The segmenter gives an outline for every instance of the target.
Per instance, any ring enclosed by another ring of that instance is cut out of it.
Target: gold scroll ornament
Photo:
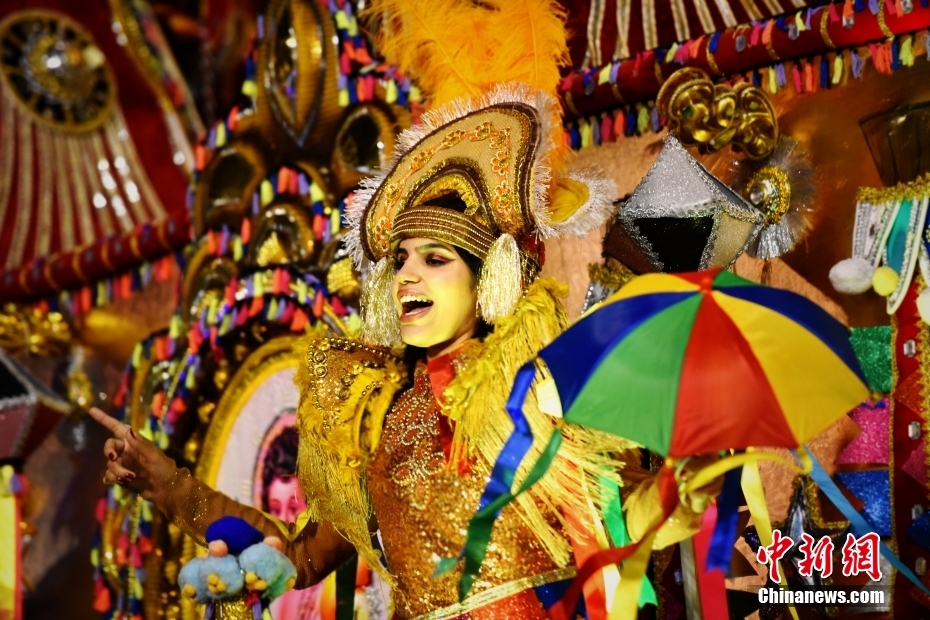
[[[778,134],[777,118],[772,104],[762,90],[748,83],[741,83],[733,87],[726,84],[714,84],[703,70],[692,68],[684,68],[675,72],[663,85],[659,92],[656,103],[659,113],[668,121],[670,131],[676,132],[681,142],[688,145],[697,145],[702,153],[715,152],[728,145],[754,159],[761,158],[771,154],[776,145]]]

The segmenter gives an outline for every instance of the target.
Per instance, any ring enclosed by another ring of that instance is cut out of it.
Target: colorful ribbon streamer
[[[695,561],[695,575],[699,590],[700,606],[703,619],[730,618],[724,574],[720,572],[710,570],[706,568],[713,545],[712,539],[716,530],[719,515],[717,504],[711,503],[703,515],[701,529],[692,537]],[[729,546],[724,550],[732,552],[732,539]],[[727,558],[728,562],[730,553]]]
[[[612,544],[617,547],[623,547],[631,542],[622,512],[621,496],[619,486],[604,476],[601,481],[602,486],[609,495],[609,499],[603,503],[603,516]],[[658,605],[656,592],[651,582],[644,578],[639,596],[638,604],[640,608],[647,604]]]
[[[503,508],[539,480],[548,469],[562,442],[561,428],[556,428],[542,454],[518,489],[511,492],[518,466],[531,447],[533,439],[532,432],[522,410],[523,404],[536,374],[535,364],[531,361],[525,364],[517,374],[511,394],[506,405],[507,410],[514,424],[515,430],[505,444],[492,470],[490,479],[479,504],[479,509],[470,521],[465,544],[459,558],[443,558],[437,567],[435,574],[439,576],[452,570],[461,558],[465,560],[459,588],[460,600],[464,600],[477,577],[489,544],[493,525]]]
[[[729,567],[734,543],[737,533],[740,492],[741,466],[731,470],[725,474],[723,489],[717,501],[717,522],[710,542],[705,571],[719,570],[726,573]]]

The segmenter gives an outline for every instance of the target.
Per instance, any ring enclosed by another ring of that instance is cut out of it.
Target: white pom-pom
[[[871,288],[874,269],[872,264],[866,259],[858,257],[843,260],[832,267],[829,273],[829,278],[834,288],[837,292],[848,294],[860,294]]]
[[[917,308],[921,319],[926,323],[930,324],[930,287],[921,292],[916,301]]]

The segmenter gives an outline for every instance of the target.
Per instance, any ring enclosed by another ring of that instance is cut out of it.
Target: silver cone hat
[[[655,163],[619,211],[618,222],[642,249],[657,271],[689,271],[730,266],[759,232],[765,217],[731,189],[710,173],[686,151],[674,136],[668,135]]]

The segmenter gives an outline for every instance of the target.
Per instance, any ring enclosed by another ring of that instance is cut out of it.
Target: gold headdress
[[[484,266],[479,281],[479,313],[492,324],[509,315],[540,269],[543,238],[567,234],[582,235],[602,224],[612,212],[617,189],[599,170],[567,170],[561,136],[561,108],[553,95],[559,80],[558,67],[568,56],[562,9],[552,0],[488,1],[376,0],[370,10],[382,53],[405,73],[418,82],[434,107],[422,116],[421,124],[399,135],[395,158],[385,174],[365,180],[346,212],[352,231],[346,240],[360,266],[370,266],[362,304],[366,338],[376,344],[393,345],[399,343],[399,325],[389,291],[393,245],[403,237],[418,236],[437,238],[465,249],[481,258]],[[464,214],[430,204],[447,194],[457,196],[466,206]]]

